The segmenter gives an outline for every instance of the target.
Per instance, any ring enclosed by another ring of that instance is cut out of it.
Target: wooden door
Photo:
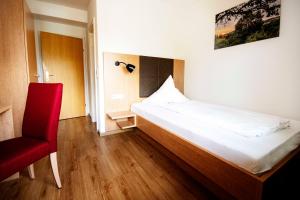
[[[41,44],[43,63],[44,78],[45,82],[58,83],[63,83],[64,87],[63,90],[63,94],[62,107],[61,112],[60,119],[74,118],[75,117],[85,116],[84,76],[83,61],[83,46],[82,39],[81,39],[44,32],[41,32]]]

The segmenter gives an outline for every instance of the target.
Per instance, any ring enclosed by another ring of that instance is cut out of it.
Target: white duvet
[[[133,104],[131,108],[133,112],[153,123],[190,142],[197,146],[201,147],[214,154],[234,163],[252,173],[257,174],[264,172],[270,169],[290,152],[298,147],[300,143],[300,121],[290,120],[290,127],[285,129],[279,130],[275,133],[260,137],[245,137],[232,131],[227,128],[221,128],[222,124],[217,126],[215,124],[211,125],[200,120],[197,114],[200,110],[204,111],[213,116],[218,114],[213,112],[219,112],[214,109],[206,109],[206,105],[200,102],[190,101],[182,103],[174,103],[162,105],[156,105],[148,103],[139,103]],[[258,124],[262,130],[265,126],[260,125],[262,122],[255,117],[257,113],[253,115],[250,113],[248,117],[256,119],[251,124],[247,130],[253,130],[254,122]],[[246,118],[242,120],[228,114],[222,114],[231,120],[229,120],[231,124],[235,121],[233,119],[242,121]],[[222,110],[231,109],[223,107],[220,112],[222,112]],[[281,119],[276,117],[271,119],[280,119],[276,121],[281,121]],[[270,116],[266,115],[260,114],[257,116]],[[264,119],[264,117],[259,117],[259,119]],[[237,116],[244,115],[239,113]]]
[[[189,118],[189,119],[198,121],[200,123],[205,124],[221,128],[226,129],[242,136],[247,137],[259,137],[264,136],[275,133],[280,130],[288,128],[290,125],[290,121],[279,117],[270,115],[252,112],[223,106],[219,105],[209,104],[196,101],[188,101],[181,104],[166,104],[162,107],[178,113]]]

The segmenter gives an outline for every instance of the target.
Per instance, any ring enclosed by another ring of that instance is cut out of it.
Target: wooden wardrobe
[[[29,81],[37,82],[37,69],[35,47],[34,24],[34,18],[27,6],[25,0],[1,0],[0,7],[0,107],[12,106],[13,120],[15,136],[20,136],[25,105],[27,94],[27,89]]]

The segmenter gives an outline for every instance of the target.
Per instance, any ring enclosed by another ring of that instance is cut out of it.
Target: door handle
[[[52,74],[48,74],[50,73],[46,70],[45,69],[44,76],[45,82],[49,82],[50,81],[50,77],[54,77],[54,75]]]
[[[36,74],[32,76],[39,78],[40,76],[38,74]]]

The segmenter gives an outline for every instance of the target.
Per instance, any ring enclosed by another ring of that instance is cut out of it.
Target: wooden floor
[[[201,199],[216,199],[213,195],[179,169],[173,162],[163,155],[140,137],[138,130],[130,132],[103,137],[99,137],[95,130],[94,125],[90,122],[88,118],[78,118],[74,119],[60,121],[59,137],[58,164],[63,187],[61,190],[57,189],[51,172],[49,159],[45,158],[35,163],[36,180],[30,180],[27,171],[21,172],[21,178],[10,182],[0,183],[0,199],[23,199],[27,200],[44,199],[73,199],[77,200],[94,199],[110,199],[114,200],[131,199],[135,199],[140,200],[147,199],[151,200],[156,199],[182,199],[186,200]]]

